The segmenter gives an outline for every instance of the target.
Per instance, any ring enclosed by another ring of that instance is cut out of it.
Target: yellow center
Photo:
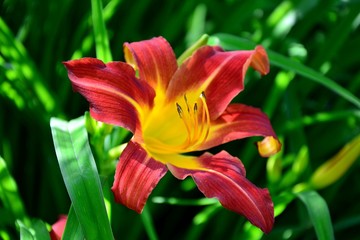
[[[190,94],[188,97],[186,94],[172,102],[165,101],[165,96],[162,94],[158,94],[155,99],[154,107],[143,116],[142,126],[143,130],[143,146],[151,156],[179,154],[194,151],[207,139],[210,128],[210,118],[205,96],[203,92],[200,94]]]

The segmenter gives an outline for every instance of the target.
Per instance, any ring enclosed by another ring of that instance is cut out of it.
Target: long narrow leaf
[[[150,240],[157,240],[159,239],[156,232],[151,215],[148,208],[146,207],[145,207],[142,214],[141,215],[144,226]]]
[[[20,240],[35,240],[35,238],[31,230],[31,229],[28,228],[24,223],[19,220],[16,222],[19,228],[20,234]]]
[[[50,236],[48,231],[46,227],[46,225],[42,220],[36,219],[32,221],[32,227],[34,230],[35,239],[44,240],[50,240]]]
[[[9,61],[11,68],[9,69],[13,69],[12,74],[16,76],[16,80],[22,79],[22,84],[25,88],[17,89],[20,91],[22,90],[27,92],[31,92],[36,98],[29,98],[24,100],[31,102],[34,101],[39,101],[41,106],[36,106],[42,108],[51,113],[55,113],[56,108],[54,96],[50,91],[46,85],[40,74],[36,69],[34,62],[30,59],[24,46],[13,35],[11,31],[2,18],[0,16],[0,55],[5,57]],[[45,111],[41,113],[46,115]]]
[[[22,200],[18,191],[17,185],[15,181],[12,177],[8,170],[5,162],[3,158],[0,157],[0,199],[4,208],[6,209],[12,214],[13,220],[18,219],[22,221],[28,222]]]
[[[106,29],[104,20],[103,15],[102,1],[100,0],[91,0],[92,10],[92,16],[94,33],[95,37],[96,51],[97,58],[98,58],[106,62],[111,61],[112,57],[110,49],[109,42]]]
[[[270,59],[270,63],[281,68],[282,69],[292,71],[298,74],[322,85],[326,87],[353,104],[360,108],[360,99],[358,98],[350,92],[322,74],[296,61],[281,55],[277,53],[270,50],[267,50]],[[223,47],[227,49],[233,50],[238,49],[250,49],[255,47],[255,43],[249,41],[238,37],[226,34],[215,34],[208,40],[211,45],[219,44]]]
[[[56,152],[63,178],[73,206],[83,232],[86,239],[113,239],[111,228],[107,215],[100,181],[96,166],[88,140],[87,133],[84,124],[84,118],[80,117],[69,122],[63,121],[52,117],[50,124]]]
[[[317,192],[313,191],[307,191],[305,192],[301,192],[297,194],[297,197],[303,202],[306,207],[311,221],[315,229],[316,235],[319,240],[330,240],[334,239],[333,227],[332,226],[330,214],[327,205],[325,201]]]
[[[16,222],[19,228],[20,232],[20,239],[23,240],[50,240],[50,235],[48,231],[44,222],[38,219],[36,219],[32,221],[31,226],[24,225],[26,224],[19,220]]]
[[[82,240],[85,238],[80,225],[78,219],[74,210],[73,206],[71,206],[68,215],[65,229],[63,235],[63,239]]]

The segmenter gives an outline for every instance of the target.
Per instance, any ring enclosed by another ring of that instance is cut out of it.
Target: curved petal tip
[[[180,179],[184,179],[188,176],[192,177],[201,192],[208,198],[217,198],[224,207],[228,209],[244,216],[254,225],[258,227],[265,233],[269,233],[272,229],[274,222],[274,208],[269,191],[266,189],[258,188],[245,177],[245,168],[239,159],[230,155],[227,152],[223,151],[215,155],[205,153],[197,159],[201,167],[198,169],[184,169],[174,165],[167,164],[169,169],[176,178]]]
[[[265,49],[260,45],[255,48],[254,53],[251,58],[251,66],[256,70],[263,75],[269,74],[270,68],[268,56]]]

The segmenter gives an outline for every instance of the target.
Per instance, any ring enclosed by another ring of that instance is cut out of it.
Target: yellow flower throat
[[[210,117],[204,92],[200,92],[202,93],[196,97],[189,97],[185,94],[174,102],[165,104],[162,100],[160,103],[155,101],[155,106],[149,113],[149,115],[145,120],[143,132],[144,146],[150,153],[156,154],[175,154],[195,151],[208,137],[210,129]]]

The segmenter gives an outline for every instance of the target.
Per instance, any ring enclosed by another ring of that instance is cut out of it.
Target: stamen
[[[176,104],[177,110],[180,117],[183,121],[187,131],[188,136],[187,140],[187,144],[190,144],[191,140],[189,137],[191,134],[191,121],[189,121],[189,117],[188,115],[183,113],[182,107],[177,103]],[[184,99],[185,99],[188,110],[189,113],[189,108],[187,103],[187,99],[185,95],[184,94]]]
[[[206,141],[207,137],[209,136],[210,128],[210,115],[209,110],[206,103],[206,97],[204,91],[202,91],[200,95],[200,99],[202,103],[203,110],[201,118],[201,131],[202,133],[205,125],[206,128],[206,132],[203,139],[201,140],[200,144],[201,144]]]
[[[181,106],[177,103],[176,102],[177,111],[180,117],[181,118],[182,118],[182,114],[183,112]]]
[[[183,96],[184,102],[176,102],[176,109],[180,118],[182,119],[184,126],[186,130],[187,136],[184,140],[184,142],[178,145],[168,145],[153,140],[155,144],[151,144],[152,149],[157,152],[171,152],[182,153],[192,151],[205,142],[209,134],[210,130],[210,117],[209,112],[206,101],[205,93],[201,91],[201,93],[194,103],[190,103],[186,95]],[[183,110],[184,105],[182,104],[186,104],[187,112]],[[190,105],[194,106],[191,109]]]
[[[198,139],[198,122],[197,109],[198,111],[197,103],[195,103],[194,106],[193,110],[194,114],[194,134],[193,139]],[[200,133],[201,135],[201,132]]]
[[[194,106],[194,114],[198,113],[197,112],[198,106],[197,108],[197,103],[195,103]]]
[[[187,108],[188,113],[190,113],[190,110],[188,102],[186,95],[187,94],[184,94],[184,98]]]

